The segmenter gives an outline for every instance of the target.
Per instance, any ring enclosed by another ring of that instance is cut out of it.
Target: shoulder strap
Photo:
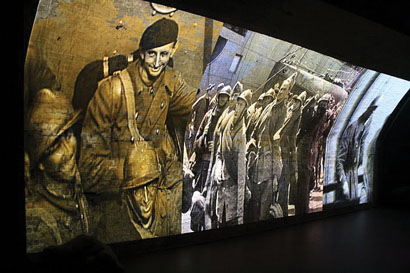
[[[139,141],[143,140],[143,138],[140,134],[136,125],[134,116],[136,111],[135,110],[135,105],[134,90],[129,73],[126,69],[125,69],[118,73],[118,76],[122,84],[125,96],[127,112],[128,126],[133,141]]]

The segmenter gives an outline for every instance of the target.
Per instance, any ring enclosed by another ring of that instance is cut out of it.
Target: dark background
[[[281,39],[350,63],[404,79],[410,80],[410,24],[408,10],[404,1],[359,0],[355,1],[313,0],[302,1],[218,0],[197,1],[181,0],[157,0],[156,2],[248,29]],[[376,180],[375,188],[376,198],[372,206],[387,207],[399,210],[410,208],[410,180],[408,170],[410,155],[410,94],[408,93],[389,118],[379,138],[377,145],[375,174]],[[270,228],[273,222],[216,231],[205,232],[201,234],[142,241],[135,243],[113,245],[114,250],[120,254],[130,249],[143,251],[184,244],[198,243]],[[13,240],[13,245],[19,255],[25,256],[23,153],[23,137],[16,138],[18,151],[16,155],[17,179],[13,179],[10,195],[13,200],[14,214],[10,221],[13,233],[17,240]],[[23,70],[25,56],[38,1],[24,1],[22,24],[23,35],[18,46],[19,69],[18,83],[17,110],[21,113],[19,123],[23,133],[23,113],[22,100],[24,75]],[[332,214],[316,214],[303,219],[297,217],[277,222],[275,226],[283,226],[295,222],[322,218]],[[335,214],[358,208],[347,208],[343,210],[334,210]]]

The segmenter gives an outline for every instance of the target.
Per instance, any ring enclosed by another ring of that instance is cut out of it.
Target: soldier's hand
[[[210,200],[206,198],[205,201],[205,212],[207,215],[211,215],[211,204]]]
[[[204,187],[203,191],[202,191],[201,195],[206,198],[207,194],[207,187]]]
[[[257,157],[255,152],[251,151],[250,153],[249,151],[249,155],[248,160],[249,160],[248,164],[248,168],[252,167],[256,162],[256,159]]]
[[[214,142],[213,141],[209,141],[207,142],[208,150],[211,152],[213,150],[214,146]]]
[[[249,202],[249,201],[251,198],[251,192],[248,187],[247,185],[245,188],[245,203]]]
[[[277,192],[278,190],[278,180],[276,174],[273,179],[273,192]]]
[[[350,194],[349,193],[349,187],[347,181],[344,181],[342,185],[343,193],[346,199],[348,199]]]

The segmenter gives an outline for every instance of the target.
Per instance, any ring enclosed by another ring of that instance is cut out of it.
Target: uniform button
[[[131,143],[134,143],[135,140],[134,137],[131,137]]]
[[[153,95],[154,93],[154,89],[152,87],[150,90],[150,94]]]
[[[75,208],[78,209],[79,207],[78,203],[77,205],[76,203]]]
[[[156,129],[156,134],[159,135],[160,130],[158,129]]]
[[[136,111],[135,118],[137,121],[138,117],[139,113],[137,112]]]
[[[160,107],[162,110],[164,107],[164,102],[161,102]]]

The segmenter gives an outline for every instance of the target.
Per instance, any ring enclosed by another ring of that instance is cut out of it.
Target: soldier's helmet
[[[365,111],[361,116],[362,117],[367,116],[369,117],[378,106],[379,95],[378,97],[377,95],[377,97],[373,99],[368,107]]]
[[[266,93],[262,93],[258,98],[258,101],[262,101],[266,95]]]
[[[217,85],[216,92],[220,92],[224,86],[224,83],[221,83]]]
[[[295,72],[284,81],[283,80],[282,86],[285,86],[289,89],[287,90],[291,90],[295,84],[296,82],[296,80],[297,72]]]
[[[265,94],[267,95],[265,96],[269,96],[273,98],[271,99],[275,99],[275,95],[276,93],[274,89],[272,88],[270,88]]]
[[[234,86],[233,88],[233,92],[236,93],[241,94],[243,91],[243,85],[238,81],[237,81]]]
[[[221,90],[218,95],[219,96],[223,94],[225,94],[229,96],[230,98],[232,91],[232,89],[230,85],[225,85],[227,86],[224,86]]]
[[[274,92],[278,93],[277,92],[279,91],[280,85],[279,83],[275,83],[273,88]]]
[[[46,151],[53,144],[55,140],[78,121],[80,116],[81,110],[74,111],[72,104],[61,92],[54,92],[49,89],[41,89],[36,94],[29,112],[25,130],[26,138],[25,146],[30,158],[32,165],[36,164]]]
[[[248,89],[244,91],[238,96],[238,99],[243,99],[246,103],[248,108],[251,104],[252,96],[253,94],[251,89]]]
[[[294,98],[295,99],[299,100],[303,106],[303,102],[304,103],[306,99],[307,93],[306,91],[303,91],[299,96],[295,95]]]
[[[378,101],[380,97],[381,96],[377,96],[377,97],[373,99],[368,107],[369,108],[377,108],[378,106]]]
[[[322,101],[324,101],[331,102],[333,99],[333,95],[329,93],[324,94],[322,97],[319,98],[318,103]]]

